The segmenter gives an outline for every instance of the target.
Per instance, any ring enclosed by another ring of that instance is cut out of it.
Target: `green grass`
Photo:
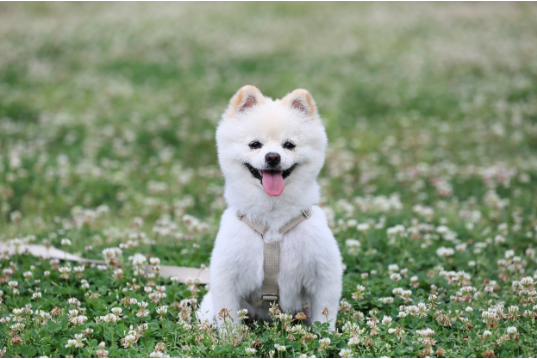
[[[0,353],[6,356],[97,357],[101,341],[109,356],[143,357],[153,355],[212,357],[280,356],[354,356],[535,357],[536,288],[529,278],[525,293],[512,286],[527,276],[537,280],[537,49],[537,7],[531,3],[353,4],[349,3],[175,4],[20,3],[0,6],[0,241],[47,243],[91,259],[102,259],[102,250],[121,245],[124,251],[117,262],[124,275],[114,275],[114,268],[86,268],[63,279],[56,263],[20,255],[0,258]],[[223,208],[223,179],[218,168],[214,139],[215,125],[233,93],[246,83],[258,86],[264,94],[278,99],[296,88],[307,88],[314,96],[327,129],[330,145],[321,177],[322,203],[342,252],[345,266],[343,297],[351,306],[340,310],[336,333],[320,325],[300,329],[278,319],[272,324],[257,323],[225,338],[194,320],[187,298],[201,298],[206,289],[136,275],[129,257],[140,253],[165,265],[207,266]],[[401,305],[426,304],[423,316],[402,315]],[[122,308],[122,319],[115,324],[98,321],[115,307]],[[137,317],[139,306],[126,304],[126,297],[148,302],[149,316]],[[163,285],[166,296],[153,303],[144,289]],[[79,326],[69,322],[69,310],[77,308],[88,320]],[[393,294],[395,288],[412,291],[409,302]],[[78,334],[83,334],[83,347],[65,347]],[[135,342],[124,346],[131,324]],[[52,317],[44,324],[38,319],[40,311]],[[155,308],[168,305],[167,314],[159,315]],[[195,216],[197,225],[191,226],[184,216]],[[370,230],[357,230],[357,224],[369,223]],[[499,307],[495,317],[487,317],[490,308]],[[63,238],[71,239],[71,247],[61,247]],[[381,302],[382,297],[394,297],[392,305]],[[440,247],[448,248],[446,258],[438,255]],[[356,249],[348,239],[358,239],[361,245]],[[396,236],[390,227],[405,226]],[[357,292],[357,285],[364,285],[363,299]],[[462,287],[470,287],[471,294],[463,295]],[[69,304],[69,298],[77,298],[81,304]],[[430,327],[434,334],[419,331]],[[135,331],[145,322],[147,329]]]

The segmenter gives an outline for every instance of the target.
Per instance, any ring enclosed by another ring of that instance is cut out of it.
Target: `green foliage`
[[[102,259],[105,248],[122,248],[109,267],[83,266],[35,258],[22,253],[0,256],[0,357],[103,357],[191,356],[196,357],[294,357],[305,356],[402,357],[534,357],[536,302],[537,114],[536,7],[529,4],[373,4],[337,3],[189,4],[1,3],[0,18],[0,242],[48,244],[91,259]],[[257,85],[265,95],[280,98],[297,87],[311,91],[326,126],[330,144],[321,177],[322,206],[341,249],[345,267],[343,296],[335,333],[319,322],[305,328],[298,319],[275,317],[273,322],[235,326],[220,336],[214,327],[197,322],[193,312],[207,289],[194,283],[185,284],[139,274],[132,260],[138,253],[155,265],[207,266],[225,201],[214,141],[215,125],[233,93],[244,84]],[[61,245],[68,238],[72,246]]]

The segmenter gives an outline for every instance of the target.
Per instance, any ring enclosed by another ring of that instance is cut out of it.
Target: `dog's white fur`
[[[308,91],[300,89],[293,91],[281,100],[273,100],[263,96],[255,86],[244,86],[233,97],[219,124],[216,135],[219,162],[225,178],[225,196],[228,206],[222,217],[210,264],[210,290],[204,298],[197,314],[200,319],[215,320],[219,326],[218,312],[226,307],[235,321],[239,322],[237,310],[248,308],[250,318],[270,319],[268,311],[262,308],[255,308],[250,305],[261,298],[263,277],[264,245],[262,237],[235,216],[238,210],[252,221],[265,223],[270,227],[264,238],[266,242],[280,241],[280,270],[278,280],[280,295],[279,305],[283,312],[295,313],[303,310],[303,304],[307,303],[311,309],[306,312],[311,322],[330,322],[330,327],[334,329],[342,286],[342,269],[339,248],[328,226],[324,211],[315,205],[319,200],[319,187],[315,179],[323,166],[327,141],[325,131],[313,100]],[[281,196],[268,196],[259,180],[252,175],[244,163],[261,170],[265,165],[265,155],[270,152],[280,153],[282,170],[298,164],[285,181],[285,187]],[[278,229],[312,205],[313,209],[311,217],[283,236],[278,233]],[[264,145],[259,149],[250,149],[249,144],[253,141],[259,141]],[[281,146],[288,140],[297,146],[292,151]],[[328,316],[321,314],[325,306],[328,310]]]

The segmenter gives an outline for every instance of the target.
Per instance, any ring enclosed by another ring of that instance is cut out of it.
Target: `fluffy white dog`
[[[342,269],[339,248],[328,226],[324,211],[315,205],[319,200],[319,188],[316,178],[324,163],[327,138],[313,99],[307,90],[297,89],[280,100],[267,99],[255,86],[244,86],[233,97],[219,124],[216,135],[219,162],[225,178],[225,196],[228,206],[222,217],[210,264],[210,290],[204,298],[197,314],[199,318],[221,323],[218,312],[225,307],[233,319],[239,323],[237,310],[248,309],[250,319],[270,320],[267,304],[277,301],[282,311],[290,313],[304,312],[308,316],[307,323],[330,321],[330,327],[334,329],[342,286]],[[270,245],[277,246],[275,254],[266,254]],[[274,283],[267,284],[269,271],[275,276]],[[271,293],[264,293],[268,287]]]

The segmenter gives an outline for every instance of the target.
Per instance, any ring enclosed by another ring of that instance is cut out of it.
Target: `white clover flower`
[[[528,289],[534,284],[534,279],[532,277],[528,276],[526,277],[525,277],[520,280],[520,284]]]
[[[22,218],[22,214],[21,212],[16,210],[10,213],[10,218],[13,223],[19,223]],[[17,163],[19,161],[12,161],[13,163]],[[19,167],[17,166],[11,166],[14,167]]]
[[[5,268],[1,271],[5,274],[9,276],[12,275],[13,275],[14,271],[10,268]]]
[[[483,338],[484,337],[486,338],[491,336],[492,334],[493,333],[489,330],[484,330],[483,334]]]
[[[361,245],[360,241],[359,241],[355,239],[347,239],[345,242],[346,247],[348,248],[347,252],[351,255],[357,255],[359,252]]]
[[[142,267],[146,264],[147,260],[145,256],[139,253],[138,253],[133,256],[129,258],[134,266],[137,267]]]
[[[108,323],[115,323],[119,321],[120,319],[120,317],[112,313],[110,313],[108,314],[100,317],[101,320]]]
[[[71,321],[75,326],[79,326],[84,324],[88,319],[87,317],[83,315],[78,315],[80,316],[76,316],[70,319],[70,323]]]
[[[392,290],[392,294],[399,296],[401,296],[403,292],[403,288],[397,287],[399,288],[395,288]]]
[[[319,343],[324,346],[326,346],[324,347],[330,346],[331,342],[330,338],[323,338],[319,340]]]
[[[350,338],[347,344],[348,344],[349,347],[359,345],[361,340],[360,339],[358,336],[354,336]]]
[[[168,309],[168,306],[159,306],[161,307],[157,307],[156,310],[157,314],[161,315],[161,316],[166,314]]]
[[[494,238],[494,243],[497,245],[503,243],[505,243],[505,239],[506,240],[504,236],[500,235],[496,235]]]
[[[448,248],[441,246],[443,247],[439,247],[436,252],[438,256],[444,258],[454,255],[455,252],[453,248]]]
[[[402,276],[398,273],[394,273],[390,275],[390,279],[394,281],[398,281],[402,279]]]
[[[392,304],[394,300],[394,298],[392,297],[382,297],[378,299],[380,300],[379,301],[384,304]]]
[[[276,344],[274,345],[277,351],[280,352],[285,352],[286,350],[286,346],[280,345],[281,344]]]
[[[257,351],[256,349],[248,347],[249,348],[245,348],[245,351],[247,355],[252,355],[256,353]]]
[[[34,294],[33,292],[32,299],[38,299],[42,298],[42,293],[40,292],[35,292]]]
[[[87,340],[87,339],[83,337],[83,334],[75,334],[75,339],[69,339],[67,345],[66,343],[65,347],[71,347],[80,348],[84,347],[84,343],[83,342]]]
[[[65,238],[61,240],[61,245],[64,246],[71,246],[72,244],[70,240],[66,238]]]
[[[519,307],[515,305],[512,305],[508,307],[508,313],[514,315],[518,315],[519,313]]]
[[[240,320],[244,320],[248,319],[247,313],[248,315],[248,310],[246,309],[242,309],[237,311],[237,314]]]
[[[287,329],[285,330],[291,334],[302,335],[306,334],[306,332],[301,325],[294,325],[294,326],[285,328]]]
[[[412,301],[413,300],[409,297],[412,295],[412,291],[410,290],[403,290],[401,294],[401,298],[405,299],[404,300],[408,302],[408,301]]]
[[[352,307],[350,303],[345,299],[343,298],[342,300],[341,298],[339,310],[342,312],[345,312],[351,309]]]
[[[436,232],[442,235],[447,233],[449,232],[449,228],[447,226],[441,225],[436,228]]]
[[[387,229],[387,233],[388,237],[393,239],[397,237],[398,236],[406,236],[405,229],[406,228],[402,225],[395,225],[397,226],[390,227]]]
[[[22,332],[24,330],[25,326],[25,324],[23,323],[16,323],[10,326],[11,330],[18,332]]]
[[[285,323],[290,323],[293,319],[293,318],[290,314],[284,313],[282,313],[276,316],[282,323],[287,324]]]
[[[170,355],[168,354],[166,354],[160,351],[154,351],[152,352],[151,352],[149,357],[152,358],[170,358]]]
[[[113,248],[107,248],[102,251],[102,253],[107,264],[111,264],[117,262],[118,258],[120,258],[122,254],[122,250],[120,248],[116,247],[111,247]]]
[[[81,303],[80,302],[77,298],[69,298],[68,300],[68,304],[71,305],[78,307],[79,307]]]
[[[123,343],[123,347],[125,348],[129,348],[135,341],[136,343],[136,336],[132,334],[129,334],[124,338]]]
[[[399,267],[398,264],[391,264],[389,265],[388,266],[388,270],[390,274],[394,273],[398,271],[399,271]]]
[[[352,350],[346,348],[341,350],[340,349],[339,356],[342,358],[352,358],[353,356]]]
[[[461,293],[465,296],[470,296],[478,290],[474,287],[470,286],[465,286],[461,288]]]
[[[469,306],[465,308],[465,311],[468,313],[473,313],[473,308]]]
[[[392,318],[388,316],[384,316],[381,322],[384,326],[389,326],[392,322]]]
[[[429,328],[426,328],[422,330],[416,330],[416,333],[423,338],[429,337],[429,338],[434,336],[435,332],[435,331]]]
[[[147,316],[151,313],[150,312],[147,308],[148,303],[142,301],[137,303],[139,307],[139,310],[137,314],[136,315],[137,317],[141,317],[142,318]]]
[[[360,327],[355,323],[347,322],[343,325],[342,330],[345,333],[350,333],[352,332],[361,334],[362,333],[366,330],[364,329],[360,329]]]
[[[507,332],[509,335],[513,335],[517,334],[517,328],[513,326],[511,326],[507,328]]]

